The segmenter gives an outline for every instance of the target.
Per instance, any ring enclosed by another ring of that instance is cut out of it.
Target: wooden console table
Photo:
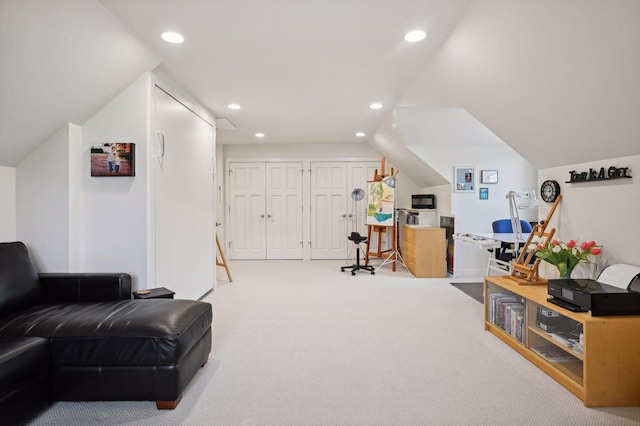
[[[589,313],[576,313],[548,303],[547,285],[519,285],[507,276],[487,276],[484,282],[485,305],[484,327],[575,395],[588,407],[615,406],[640,406],[640,316],[606,316],[594,317]],[[573,346],[560,338],[572,330],[582,330],[583,339],[582,344]],[[545,325],[545,314],[553,319],[553,329]]]

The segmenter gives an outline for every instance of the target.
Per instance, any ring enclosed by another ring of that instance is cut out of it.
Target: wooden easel
[[[384,258],[384,253],[393,253],[397,247],[397,218],[394,218],[393,225],[392,227],[386,226],[366,225],[368,229],[364,265],[369,265],[369,257]],[[392,228],[392,247],[386,250],[382,250],[382,237],[383,233],[386,233],[388,228]],[[375,169],[373,181],[376,182],[381,181],[389,175],[385,173],[385,165],[386,159],[382,156],[381,163],[381,173],[378,175],[378,169]],[[373,233],[377,234],[377,251],[370,251],[370,244]],[[392,269],[394,272],[396,269],[396,262],[393,262]],[[393,168],[391,168],[391,175],[395,174]]]
[[[216,266],[222,266],[226,269],[225,270],[230,282],[234,282],[233,281],[228,265],[227,260],[225,256],[220,242],[216,231],[216,241],[217,249],[218,249],[216,253]],[[216,223],[216,227],[221,225],[219,224],[221,223]],[[218,256],[219,254],[220,258],[219,260]]]
[[[542,221],[534,226],[532,231],[526,243],[515,262],[511,262],[511,275],[508,277],[513,280],[518,284],[523,285],[546,285],[548,280],[539,278],[538,270],[540,259],[536,259],[531,266],[530,264],[534,256],[534,251],[527,252],[527,248],[531,243],[534,237],[539,237],[543,239],[543,244],[545,244],[552,238],[555,233],[555,228],[551,228],[549,232],[545,231],[555,211],[563,196],[559,195],[546,218]]]

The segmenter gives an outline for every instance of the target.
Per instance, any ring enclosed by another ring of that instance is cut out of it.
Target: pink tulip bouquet
[[[543,238],[538,237],[534,237],[527,251],[534,251],[537,257],[557,267],[562,278],[569,278],[573,269],[581,262],[590,263],[589,256],[598,256],[602,251],[595,241],[583,242],[579,244],[576,240],[571,240],[566,243],[558,239],[555,239],[545,243]]]

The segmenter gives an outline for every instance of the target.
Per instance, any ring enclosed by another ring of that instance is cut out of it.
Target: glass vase
[[[560,279],[571,279],[571,275],[575,267],[573,268],[567,268],[567,269],[564,275],[559,270]]]

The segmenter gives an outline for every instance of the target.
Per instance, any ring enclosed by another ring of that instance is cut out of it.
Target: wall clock
[[[553,202],[557,199],[560,194],[560,187],[558,182],[554,180],[547,180],[542,183],[540,192],[541,194],[541,198],[546,202]]]

